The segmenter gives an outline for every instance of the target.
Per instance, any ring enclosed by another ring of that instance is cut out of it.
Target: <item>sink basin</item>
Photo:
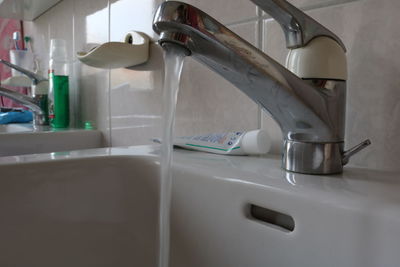
[[[7,156],[40,153],[55,152],[93,148],[97,148],[102,146],[102,135],[100,131],[94,130],[89,130],[71,129],[54,131],[48,126],[39,126],[38,129],[33,129],[32,124],[8,124],[4,125],[0,125],[0,156]]]
[[[295,266],[398,267],[400,260],[399,248],[400,244],[400,181],[397,174],[364,169],[347,168],[343,174],[330,176],[313,176],[286,172],[280,169],[280,158],[233,157],[178,150],[174,151],[171,223],[171,267],[203,267],[226,266],[232,267]],[[0,213],[3,217],[0,221],[0,266],[156,266],[157,248],[159,177],[158,147],[152,146],[94,149],[70,152],[57,155],[47,154],[0,158]]]
[[[59,156],[52,154],[30,155],[23,157],[3,157],[0,161],[10,163],[0,166],[0,212],[2,216],[0,223],[0,266],[39,266],[43,267],[100,266],[156,266],[156,240],[158,196],[158,170],[154,160],[145,157],[123,156],[75,157],[73,151]],[[51,160],[51,158],[70,158],[66,160]],[[27,163],[41,158],[43,162]],[[17,161],[27,161],[23,164],[16,164]]]

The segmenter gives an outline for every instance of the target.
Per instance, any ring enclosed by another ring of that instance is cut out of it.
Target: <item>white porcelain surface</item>
[[[125,157],[106,157],[55,161],[32,164],[5,165],[0,167],[1,176],[0,187],[0,211],[4,215],[0,223],[1,247],[0,266],[39,266],[46,267],[57,266],[61,267],[82,266],[155,266],[158,193],[157,191],[158,171],[153,161],[145,158]],[[62,157],[68,158],[68,152]]]
[[[53,130],[48,126],[40,126],[40,128],[36,130],[33,129],[31,124],[9,124],[9,125],[0,125],[0,156],[6,156],[28,154],[42,153],[55,152],[102,147],[102,135],[100,131],[94,130],[76,130],[72,129],[59,131]]]
[[[174,153],[173,171],[171,265],[175,267],[246,266],[309,266],[397,267],[399,261],[400,231],[398,227],[400,220],[400,181],[397,173],[376,171],[369,169],[346,168],[343,174],[331,176],[314,176],[290,173],[282,171],[279,158],[233,157],[177,150]],[[31,266],[155,266],[156,257],[158,209],[158,147],[110,148],[69,152],[58,155],[48,154],[0,158],[0,171],[2,175],[0,182],[0,211],[3,217],[0,222],[1,248],[0,265]],[[249,217],[247,208],[250,203],[292,216],[296,225],[293,232],[284,231],[271,224],[257,221]]]

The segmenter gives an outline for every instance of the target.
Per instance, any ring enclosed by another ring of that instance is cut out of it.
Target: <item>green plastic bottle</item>
[[[52,128],[68,128],[70,123],[69,116],[69,64],[66,49],[66,44],[65,40],[59,39],[52,39],[50,47],[49,78],[49,90],[48,101],[49,121]]]

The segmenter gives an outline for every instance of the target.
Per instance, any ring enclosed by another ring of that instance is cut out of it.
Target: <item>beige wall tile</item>
[[[243,1],[241,0],[228,1],[224,0],[186,0],[185,2],[194,6],[200,9],[210,15],[215,19],[224,24],[228,23],[232,23],[240,21],[251,18],[255,18],[257,15],[256,11],[256,7],[253,3],[248,0]]]
[[[109,71],[107,70],[94,69],[79,62],[75,62],[74,66],[76,81],[76,85],[78,89],[78,101],[77,105],[78,119],[77,127],[81,128],[84,127],[85,123],[91,123],[96,128],[102,131],[104,139],[104,145],[110,145],[110,127],[109,118],[110,114],[109,97]]]
[[[111,142],[113,146],[119,146],[145,144],[151,143],[151,138],[160,137],[161,133],[162,91],[161,91],[163,76],[163,55],[161,50],[154,42],[151,46],[149,62],[129,69],[116,69],[111,71],[111,91],[110,95],[111,99],[111,119],[112,135]],[[128,31],[134,30],[144,32],[155,40],[156,36],[152,29],[152,23],[155,10],[163,0],[156,0],[144,1],[138,0],[111,0],[110,27],[111,25],[110,37],[111,41],[120,41]]]
[[[400,39],[397,14],[400,10],[400,2],[393,0],[384,0],[380,1],[366,0],[338,6],[314,10],[309,12],[310,15],[341,37],[347,47],[348,65],[349,71],[347,108],[346,143],[347,147],[357,144],[366,138],[371,138],[373,144],[353,158],[350,163],[357,166],[391,170],[400,170],[398,155],[400,151],[400,144],[395,136],[400,129],[400,94],[397,87],[400,82],[398,56],[398,43]],[[274,58],[283,64],[286,52],[283,35],[277,24],[272,21],[266,21],[265,51]],[[264,122],[264,128],[274,127],[272,123]]]
[[[289,2],[299,8],[307,10],[312,9],[314,9],[320,7],[324,7],[342,4],[357,1],[361,1],[359,0],[288,0]]]
[[[75,56],[77,51],[87,51],[93,47],[106,42],[109,40],[109,13],[108,0],[86,0],[84,1],[74,0],[74,58],[74,71],[77,90],[76,100],[77,112],[77,127],[83,127],[86,122],[92,123],[95,127],[103,132],[105,145],[110,145],[110,134],[109,117],[110,113],[109,100],[109,71],[95,68],[82,64]]]
[[[116,69],[111,71],[111,111],[112,133],[112,145],[117,146],[146,144],[151,143],[151,138],[158,138],[161,136],[162,110],[162,93],[163,69],[163,55],[160,47],[155,44],[151,44],[151,56],[149,61],[145,64],[127,69]]]
[[[185,61],[183,69],[180,90],[178,95],[178,99],[175,130],[177,135],[188,135],[215,132],[247,130],[258,129],[258,106],[238,89],[220,76],[199,63],[188,57]],[[233,27],[231,29],[240,35],[249,42],[255,43],[256,37],[256,23],[252,22]]]
[[[307,11],[315,9],[333,6],[349,3],[357,1],[363,1],[361,0],[286,0],[289,2],[293,5],[300,9],[304,11]],[[264,12],[263,13],[263,18],[270,18],[270,16]]]
[[[114,41],[118,41],[122,40],[126,33],[131,30],[140,31],[145,33],[155,40],[156,35],[152,29],[152,23],[155,11],[158,6],[164,0],[110,0],[111,9],[110,18],[111,32],[110,30],[111,40]]]
[[[24,22],[23,24],[24,30],[24,34],[28,36],[32,37],[32,47],[39,64],[39,73],[43,75],[47,75],[48,66],[49,50],[49,31],[48,20],[42,16],[33,22]]]

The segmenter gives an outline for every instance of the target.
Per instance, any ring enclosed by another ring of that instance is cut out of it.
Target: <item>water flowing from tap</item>
[[[173,132],[175,117],[176,105],[180,79],[185,54],[181,47],[166,44],[164,47],[164,51],[165,73],[163,91],[164,104],[163,109],[164,116],[163,125],[163,134],[161,150],[161,167],[160,206],[159,229],[159,254],[158,267],[168,267],[169,263],[170,241],[170,214],[172,183],[172,171],[171,167],[173,147]]]

